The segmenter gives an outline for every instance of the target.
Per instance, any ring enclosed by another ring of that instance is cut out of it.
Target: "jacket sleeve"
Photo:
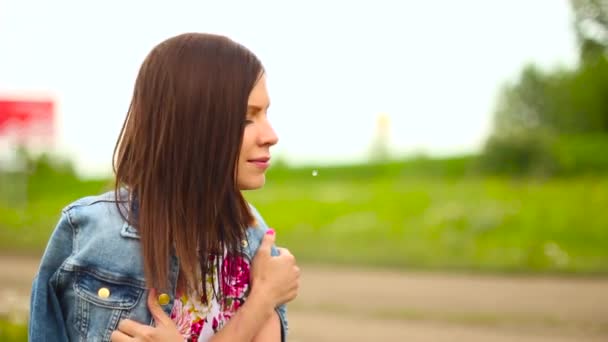
[[[281,326],[281,341],[287,341],[288,329],[287,308],[286,304],[282,304],[275,308],[275,310],[280,318]],[[250,204],[251,210],[257,222],[258,229],[259,227],[263,233],[261,236],[263,237],[266,232],[269,228],[265,221],[255,207]],[[271,249],[271,255],[275,256],[280,254],[278,250],[274,244]]]
[[[73,242],[73,228],[69,219],[69,213],[64,210],[60,219],[50,238],[40,263],[39,269],[33,281],[30,300],[30,314],[28,328],[28,341],[68,341],[66,327],[61,308],[56,292],[58,270],[66,259],[71,255]]]

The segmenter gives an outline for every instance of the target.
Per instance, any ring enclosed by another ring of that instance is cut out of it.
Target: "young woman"
[[[267,118],[269,101],[264,70],[256,56],[244,47],[223,36],[191,33],[173,37],[157,45],[145,59],[138,74],[130,107],[115,149],[114,162],[116,184],[115,191],[80,199],[66,207],[49,241],[33,284],[30,310],[29,337],[31,341],[285,341],[287,330],[285,304],[297,296],[300,271],[288,250],[274,247],[274,234],[256,210],[244,200],[241,191],[262,188],[270,159],[270,149],[278,140]]]

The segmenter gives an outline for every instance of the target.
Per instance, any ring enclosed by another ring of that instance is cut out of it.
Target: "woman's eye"
[[[247,125],[253,123],[253,120],[247,119],[245,121],[245,125]]]

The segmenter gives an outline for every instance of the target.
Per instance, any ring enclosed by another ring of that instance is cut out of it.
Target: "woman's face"
[[[268,120],[267,113],[270,102],[266,84],[266,78],[263,74],[250,93],[248,100],[248,108],[246,118],[246,123],[237,168],[237,184],[241,190],[250,190],[259,188],[263,186],[265,182],[265,173],[270,165],[270,147],[274,145],[278,142],[278,138]]]

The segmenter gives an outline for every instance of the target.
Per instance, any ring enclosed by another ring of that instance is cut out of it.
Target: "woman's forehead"
[[[262,75],[256,83],[253,88],[249,96],[248,105],[261,108],[267,108],[270,104],[270,100],[266,84],[266,76]]]

